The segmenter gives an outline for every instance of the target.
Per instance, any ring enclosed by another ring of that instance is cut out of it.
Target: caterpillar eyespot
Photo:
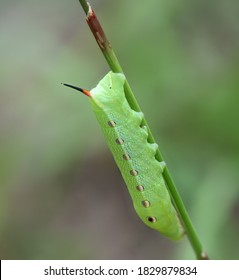
[[[123,159],[126,160],[130,160],[132,158],[127,154],[123,154]]]
[[[113,121],[108,121],[108,125],[111,127],[115,127],[116,125],[117,124]]]
[[[140,185],[135,187],[137,188],[136,189],[141,192],[144,190],[144,187]]]
[[[138,171],[136,170],[130,170],[130,174],[133,176],[137,176],[138,175]]]
[[[122,145],[124,142],[124,140],[120,138],[117,138],[116,141],[117,144]]]
[[[95,88],[90,91],[66,84],[65,85],[80,91],[89,97],[90,102],[100,125],[108,145],[124,179],[133,202],[134,207],[137,213],[143,222],[150,227],[159,231],[166,236],[172,239],[177,240],[181,238],[184,232],[176,211],[173,205],[164,179],[162,175],[165,166],[165,162],[160,162],[155,159],[155,154],[158,147],[156,143],[149,143],[147,127],[142,124],[143,117],[143,113],[132,110],[125,97],[124,90],[125,76],[120,73],[109,72],[99,83]]]
[[[150,202],[146,200],[144,200],[143,202],[142,200],[142,205],[146,208],[148,208],[150,206]]]
[[[147,217],[147,219],[150,223],[154,223],[158,220],[154,217]]]

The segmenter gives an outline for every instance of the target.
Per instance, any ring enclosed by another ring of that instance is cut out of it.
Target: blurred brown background
[[[0,107],[0,259],[192,259],[194,255],[186,238],[182,242],[174,243],[144,225],[135,214],[127,190],[107,148],[97,123],[86,98],[62,86],[61,81],[91,89],[107,73],[109,69],[84,20],[84,14],[78,1],[29,1],[0,0],[0,80],[1,84]],[[238,0],[187,1],[178,1],[115,1],[104,0],[91,2],[122,65],[141,107],[144,112],[202,241],[212,259],[239,259],[239,253],[239,171],[239,130],[238,126],[239,112],[238,108],[239,100],[239,39]]]

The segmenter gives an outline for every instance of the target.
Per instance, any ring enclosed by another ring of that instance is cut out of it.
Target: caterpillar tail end
[[[85,94],[86,96],[91,97],[91,95],[90,91],[86,90],[87,89],[82,89],[82,88],[71,85],[64,83],[62,83],[63,85],[74,89],[79,91]]]

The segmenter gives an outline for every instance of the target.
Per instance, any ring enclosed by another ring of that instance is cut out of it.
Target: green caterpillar
[[[160,162],[155,159],[155,154],[158,147],[157,143],[151,144],[147,141],[148,135],[147,128],[141,126],[143,116],[143,112],[137,112],[131,109],[125,97],[124,90],[125,76],[120,73],[109,72],[99,83],[95,88],[90,91],[66,84],[66,86],[79,90],[88,96],[93,109],[104,134],[108,145],[119,168],[130,193],[135,210],[143,222],[150,227],[159,231],[166,236],[172,239],[177,240],[183,236],[183,230],[175,209],[172,203],[162,174],[165,167],[165,162]]]

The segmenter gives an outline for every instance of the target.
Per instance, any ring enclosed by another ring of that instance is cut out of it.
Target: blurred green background
[[[127,190],[108,150],[89,104],[87,98],[62,86],[61,81],[91,89],[107,73],[109,69],[84,20],[84,14],[78,1],[29,1],[0,0],[0,51],[1,60],[0,77],[1,85],[0,108],[0,259],[193,259],[194,255],[186,238],[180,243],[172,242],[144,225],[135,214]],[[238,0],[166,1],[126,1],[92,0],[92,4],[116,53],[158,143],[203,244],[212,259],[239,259],[239,173],[237,169],[239,165],[239,51]]]

